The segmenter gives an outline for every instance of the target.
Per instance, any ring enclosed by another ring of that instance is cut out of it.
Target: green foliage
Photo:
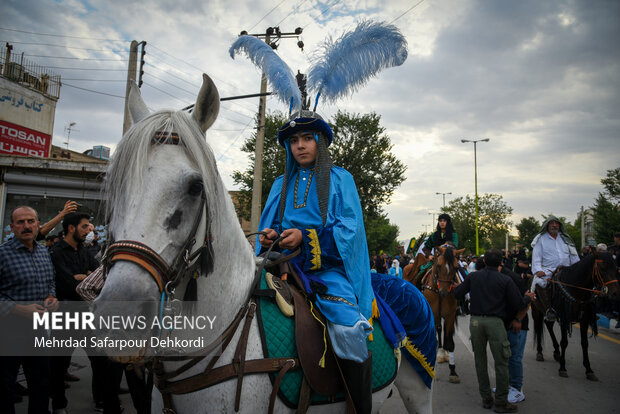
[[[620,209],[618,205],[615,205],[606,198],[603,194],[599,193],[598,197],[593,208],[594,216],[594,236],[597,241],[598,242],[613,244],[613,233],[620,230]]]
[[[535,218],[530,216],[522,219],[520,223],[516,225],[516,227],[519,233],[517,240],[518,243],[521,244],[531,250],[531,243],[540,230],[541,224]]]
[[[263,208],[268,197],[271,186],[277,177],[283,173],[285,161],[285,151],[279,144],[277,140],[277,132],[280,127],[286,123],[287,117],[279,112],[267,114],[265,121],[265,136],[263,154],[263,174],[261,204],[261,212]],[[241,186],[238,197],[239,202],[237,208],[237,214],[247,220],[251,219],[251,211],[252,193],[255,161],[256,131],[252,136],[247,139],[240,150],[249,154],[250,165],[244,172],[234,171],[232,176],[234,183]]]
[[[508,218],[512,213],[513,209],[504,202],[502,196],[497,194],[482,194],[478,200],[478,207],[479,225],[478,229],[480,250],[486,250],[493,247],[500,248],[504,246],[505,235],[508,231],[511,224]],[[450,201],[448,205],[442,209],[442,212],[448,213],[451,217],[453,225],[459,236],[459,248],[465,247],[470,252],[475,252],[476,243],[475,240],[475,198],[468,195],[464,198],[458,197]]]
[[[386,216],[382,214],[376,217],[366,218],[365,225],[369,254],[375,254],[383,251],[392,256],[397,253],[397,239],[399,231],[397,226],[391,224]]]
[[[406,166],[390,152],[393,146],[383,127],[380,126],[380,116],[374,113],[360,115],[339,111],[335,116],[333,125],[334,141],[330,148],[330,153],[334,164],[343,167],[353,175],[358,189],[363,211],[366,217],[378,217],[382,212],[381,205],[388,203],[394,191],[405,179]]]
[[[620,167],[613,170],[607,170],[607,177],[601,180],[601,183],[605,186],[605,191],[610,199],[620,203]]]
[[[334,133],[334,140],[329,149],[334,164],[348,170],[354,177],[361,202],[368,239],[370,253],[384,250],[394,253],[398,234],[398,227],[389,223],[382,210],[381,205],[388,203],[395,189],[404,181],[406,166],[391,153],[392,144],[383,127],[380,126],[380,116],[374,113],[362,115],[339,112],[335,115],[334,122],[330,124]],[[264,207],[271,187],[276,178],[284,173],[285,151],[277,142],[277,130],[287,122],[287,117],[279,112],[267,114],[265,124],[265,134],[263,164],[262,199],[261,212]],[[233,182],[240,186],[237,211],[238,215],[249,221],[251,214],[251,205],[254,171],[254,157],[256,141],[256,132],[244,142],[241,150],[249,154],[250,166],[244,171],[233,171]]]

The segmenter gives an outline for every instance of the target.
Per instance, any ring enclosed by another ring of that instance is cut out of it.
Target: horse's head
[[[437,253],[434,264],[434,270],[433,272],[435,276],[438,290],[440,295],[444,297],[448,296],[451,293],[453,285],[457,282],[458,256],[463,253],[465,249],[455,250],[454,246],[450,244],[446,244],[437,248]]]
[[[192,114],[182,111],[160,111],[150,114],[140,95],[137,86],[132,86],[129,98],[129,108],[133,124],[118,145],[106,176],[106,191],[109,244],[103,261],[107,271],[105,284],[95,303],[95,317],[107,317],[118,314],[120,302],[137,304],[121,311],[127,316],[158,315],[163,307],[158,304],[171,297],[182,298],[187,291],[197,292],[198,299],[207,286],[216,291],[226,282],[243,294],[244,290],[233,278],[213,277],[189,283],[194,276],[207,276],[212,273],[241,272],[240,266],[253,267],[253,256],[243,235],[231,201],[217,170],[215,156],[205,140],[205,131],[216,119],[219,109],[219,94],[211,79],[204,74],[203,83]],[[230,298],[213,298],[213,306],[223,307]],[[121,331],[118,335],[147,337],[150,332],[130,333]],[[242,265],[231,264],[233,257]]]
[[[611,299],[616,300],[620,300],[620,289],[618,279],[618,270],[613,257],[611,253],[607,252],[594,252],[595,264],[593,270],[593,276],[592,278],[596,289],[600,290]]]

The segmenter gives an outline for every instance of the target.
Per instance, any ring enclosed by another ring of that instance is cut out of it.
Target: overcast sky
[[[145,1],[122,0],[64,1],[4,0],[0,16],[0,42],[13,44],[14,52],[25,52],[25,57],[62,75],[63,85],[55,113],[54,145],[65,146],[67,124],[77,122],[68,145],[79,152],[100,144],[114,148],[121,135],[128,51],[130,40],[147,41],[143,96],[150,109],[181,108],[194,102],[204,71],[214,79],[222,97],[259,92],[260,72],[244,56],[232,61],[227,51],[241,30],[262,34],[268,26],[279,26],[284,33],[303,27],[304,52],[298,48],[294,39],[282,39],[278,51],[292,69],[306,72],[311,57],[327,35],[338,36],[364,18],[394,23],[403,32],[409,44],[409,57],[402,67],[387,69],[356,94],[333,105],[320,104],[318,110],[329,118],[339,109],[354,113],[377,112],[393,144],[396,156],[407,166],[406,179],[385,208],[391,222],[400,227],[400,241],[419,234],[431,225],[433,212],[439,212],[443,200],[436,192],[452,192],[445,199],[474,194],[474,147],[459,140],[489,138],[491,142],[478,144],[478,193],[498,193],[514,209],[513,224],[525,217],[553,213],[573,221],[581,206],[590,207],[602,188],[600,181],[608,170],[620,167],[620,53],[620,1],[482,1],[462,0],[390,1],[366,0],[297,0],[255,1],[167,0]],[[232,171],[247,169],[248,157],[239,148],[252,131],[259,98],[223,103],[218,119],[207,135],[227,187],[233,190]],[[267,99],[267,110],[289,110],[276,99]],[[93,93],[75,87],[101,92],[119,97]]]

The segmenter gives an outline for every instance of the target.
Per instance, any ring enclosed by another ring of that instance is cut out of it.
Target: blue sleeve
[[[315,229],[316,228],[301,229],[303,237],[302,246],[302,254],[304,258],[303,271],[309,271],[327,270],[332,267],[342,266],[343,262],[336,245],[333,233],[332,228],[323,227]]]
[[[271,189],[260,219],[258,231],[260,231],[266,228],[271,228],[280,233],[279,224],[279,206],[283,181],[283,176],[279,176],[274,182]],[[256,239],[255,252],[256,255],[260,254],[262,246],[259,244],[258,235]]]

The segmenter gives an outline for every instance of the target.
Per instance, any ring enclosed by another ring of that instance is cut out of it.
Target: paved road
[[[590,358],[593,369],[599,378],[599,382],[588,381],[585,377],[585,371],[582,366],[578,332],[576,328],[567,350],[567,367],[570,378],[562,378],[557,375],[558,365],[552,358],[549,339],[547,335],[549,345],[544,353],[546,359],[543,363],[535,361],[535,351],[532,345],[532,335],[528,334],[524,360],[525,380],[524,391],[527,399],[519,404],[519,412],[540,414],[567,413],[585,413],[589,414],[608,413],[620,413],[620,329],[601,329],[599,337],[590,341]],[[433,402],[435,413],[489,413],[489,411],[481,409],[473,358],[469,341],[468,316],[460,317],[455,339],[456,347],[456,368],[461,380],[461,384],[452,384],[448,382],[449,369],[446,363],[437,366]],[[67,393],[70,403],[71,414],[94,413],[93,406],[90,395],[90,367],[87,358],[77,351],[73,359],[72,372],[82,378],[81,382],[72,383]],[[381,414],[397,414],[406,412],[396,389],[393,395],[381,409]],[[121,399],[127,414],[135,413],[129,395],[122,395]],[[27,414],[27,403],[16,404],[17,414]],[[489,371],[492,384],[494,381],[494,371],[492,367],[492,358],[489,350]]]

